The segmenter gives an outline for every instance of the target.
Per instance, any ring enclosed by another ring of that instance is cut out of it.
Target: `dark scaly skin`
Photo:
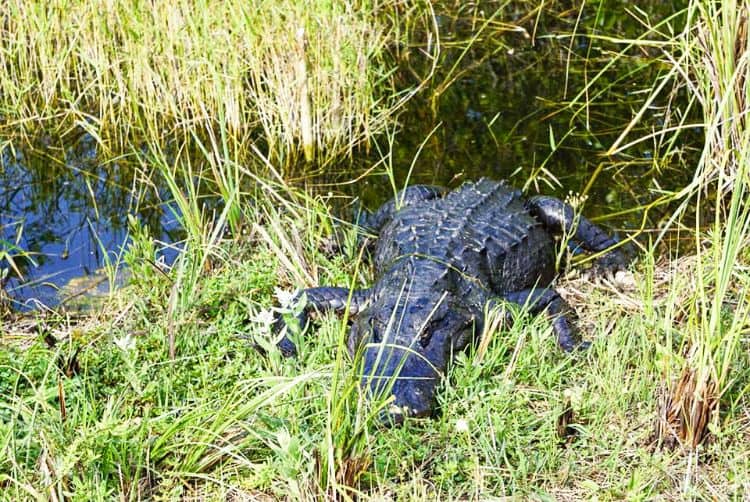
[[[575,313],[551,286],[556,273],[554,235],[564,232],[572,235],[572,240],[588,251],[603,252],[617,243],[602,230],[581,216],[575,221],[573,209],[558,199],[541,196],[524,198],[520,192],[499,182],[482,179],[449,192],[437,187],[411,186],[359,223],[367,231],[378,235],[373,258],[377,280],[371,289],[353,292],[349,311],[354,318],[348,342],[350,354],[363,349],[364,365],[363,386],[374,393],[390,392],[395,398],[389,419],[398,423],[406,416],[428,416],[434,409],[436,388],[454,353],[464,349],[483,328],[485,306],[505,302],[527,305],[531,313],[547,312],[560,347],[567,352],[583,346],[571,320]],[[298,322],[304,328],[309,310],[344,311],[349,294],[347,288],[313,288],[305,291],[307,302]],[[600,268],[625,268],[626,262],[619,250],[611,250],[599,260]],[[294,345],[286,337],[278,344],[285,354],[294,355]]]
[[[425,202],[442,196],[446,191],[443,187],[423,185],[414,185],[403,190],[393,199],[385,203],[374,213],[365,216],[360,225],[364,230],[377,234],[384,225],[390,221],[397,210],[402,210],[410,206],[418,205]]]

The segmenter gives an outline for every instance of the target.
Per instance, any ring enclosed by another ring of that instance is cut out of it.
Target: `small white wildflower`
[[[288,310],[293,309],[294,305],[293,304],[297,295],[297,291],[287,291],[277,287],[275,290],[275,295],[278,301],[281,308]]]
[[[257,323],[261,332],[267,333],[271,331],[271,327],[274,323],[275,319],[274,313],[272,309],[264,309],[255,314],[251,319],[252,322]]]
[[[127,334],[121,338],[114,339],[114,344],[123,351],[127,352],[135,348],[135,338],[131,334]]]
[[[469,432],[469,425],[466,419],[461,418],[461,419],[456,420],[455,425],[456,431],[459,433],[465,433]]]
[[[569,191],[567,196],[566,196],[565,200],[572,208],[576,209],[582,206],[586,201],[588,197],[587,195],[583,195]]]

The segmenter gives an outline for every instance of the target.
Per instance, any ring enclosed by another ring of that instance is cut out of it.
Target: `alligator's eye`
[[[376,328],[375,323],[373,318],[369,318],[368,321],[371,338],[373,343],[380,343],[382,339],[381,338],[379,330]]]
[[[430,320],[426,325],[421,331],[419,337],[419,343],[423,348],[427,348],[434,332],[439,328],[440,324],[440,320]]]

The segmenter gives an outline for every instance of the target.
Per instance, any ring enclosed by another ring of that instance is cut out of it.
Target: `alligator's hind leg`
[[[546,196],[536,196],[528,198],[527,209],[544,224],[550,230],[559,233],[567,233],[572,235],[572,239],[586,250],[596,252],[604,251],[616,245],[618,241],[608,235],[605,231],[581,215],[576,217],[574,209],[570,206],[557,198]],[[602,269],[611,271],[626,268],[627,260],[619,249],[613,249],[597,260],[597,266]]]
[[[350,293],[349,288],[335,287],[319,287],[302,290],[291,303],[294,305],[304,298],[305,304],[296,318],[297,327],[301,332],[305,330],[308,324],[310,313],[330,311],[340,314],[345,313]],[[354,290],[351,295],[351,300],[349,304],[349,315],[355,315],[365,307],[368,298],[367,290]],[[296,347],[286,334],[277,344],[284,357],[296,356]],[[283,328],[285,323],[283,318],[279,315],[274,324],[274,332],[280,332]]]
[[[528,306],[530,313],[535,314],[546,312],[552,320],[552,325],[556,335],[558,343],[564,351],[569,352],[577,348],[587,348],[589,344],[581,341],[577,331],[570,321],[570,317],[574,317],[575,313],[565,301],[553,288],[537,288],[519,291],[506,294],[502,299],[523,306]]]
[[[412,185],[402,190],[392,199],[384,204],[377,210],[373,213],[362,214],[357,222],[365,231],[376,234],[389,222],[397,210],[408,206],[413,205],[439,197],[445,193],[446,189],[438,186],[424,185]]]

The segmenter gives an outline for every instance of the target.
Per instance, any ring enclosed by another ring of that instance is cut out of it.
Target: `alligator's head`
[[[392,394],[395,399],[383,417],[385,421],[397,424],[403,421],[404,416],[422,417],[431,415],[435,407],[436,390],[451,358],[455,346],[465,344],[473,332],[473,318],[466,313],[449,294],[437,294],[432,297],[428,295],[401,300],[390,297],[382,297],[358,315],[354,323],[349,341],[350,354],[362,349],[364,366],[362,386],[374,395]]]

